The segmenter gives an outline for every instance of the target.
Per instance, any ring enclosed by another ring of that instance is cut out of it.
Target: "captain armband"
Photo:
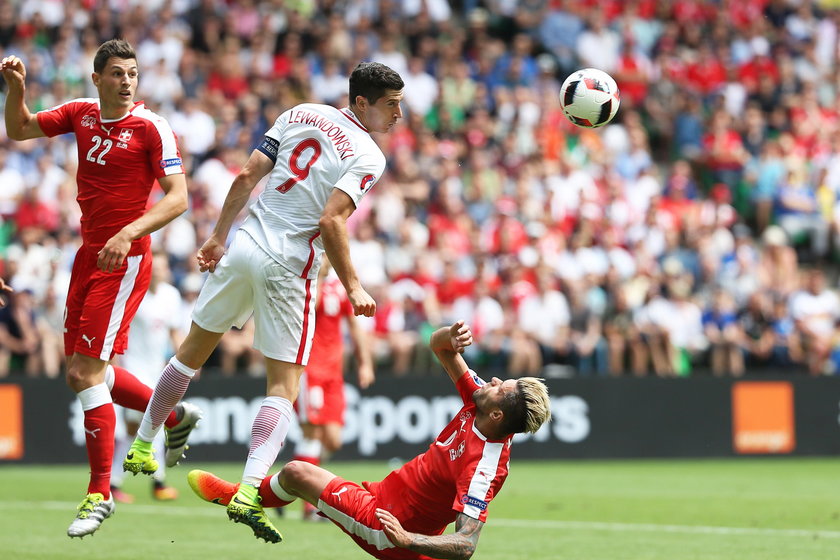
[[[277,157],[279,148],[279,142],[271,137],[264,136],[262,143],[256,147],[257,150],[263,153],[273,161],[271,162],[276,162]]]

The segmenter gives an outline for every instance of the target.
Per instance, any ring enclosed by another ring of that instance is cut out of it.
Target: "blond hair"
[[[523,377],[516,380],[516,392],[510,392],[503,402],[501,408],[505,416],[504,427],[508,433],[534,433],[545,423],[551,419],[551,406],[547,388],[542,378],[528,377]]]

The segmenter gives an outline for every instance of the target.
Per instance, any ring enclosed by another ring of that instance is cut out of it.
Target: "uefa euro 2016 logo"
[[[82,117],[81,126],[93,129],[95,126],[97,121],[96,117],[90,115],[86,115]]]

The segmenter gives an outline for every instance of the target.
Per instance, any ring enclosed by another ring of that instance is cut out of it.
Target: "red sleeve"
[[[453,504],[453,510],[467,515],[482,522],[486,522],[488,505],[500,490],[508,474],[507,464],[509,455],[506,451],[509,442],[485,442],[483,452],[478,458],[461,471],[456,484],[456,495]]]
[[[456,387],[462,399],[465,404],[473,404],[472,396],[475,391],[486,383],[472,370],[468,370],[457,380]]]
[[[46,136],[51,137],[67,133],[74,132],[73,123],[72,118],[79,106],[78,103],[71,101],[46,110],[41,111],[35,114],[39,125]]]
[[[149,159],[149,164],[154,174],[157,179],[173,174],[184,173],[181,157],[176,137],[170,126],[164,119],[158,117],[148,121],[146,128],[146,137],[147,155]]]

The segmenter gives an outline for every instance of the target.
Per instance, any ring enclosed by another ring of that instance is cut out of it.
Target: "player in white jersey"
[[[182,308],[182,298],[177,288],[169,283],[171,274],[166,253],[155,253],[153,257],[150,286],[131,324],[127,351],[120,357],[120,365],[130,371],[137,372],[136,377],[145,384],[153,388],[161,371],[165,366],[173,348],[177,348],[184,336],[183,322],[177,311]],[[135,498],[122,490],[123,477],[122,460],[142,420],[143,412],[118,406],[117,415],[117,443],[111,475],[111,492],[116,501],[131,503]],[[153,476],[152,495],[157,500],[174,500],[178,494],[175,488],[165,484],[165,469],[162,464]],[[156,453],[164,453],[164,434],[159,432],[152,444]]]
[[[377,305],[361,284],[350,258],[346,222],[360,200],[381,177],[386,159],[369,134],[389,132],[402,115],[400,105],[404,83],[398,74],[386,66],[376,62],[358,64],[349,78],[349,107],[340,110],[326,105],[302,104],[283,113],[269,130],[231,186],[212,235],[197,254],[200,270],[211,272],[197,300],[190,332],[162,373],[123,467],[128,471],[150,473],[157,469],[150,444],[167,415],[183,396],[193,375],[207,360],[224,332],[255,315],[254,347],[266,357],[267,395],[254,421],[249,452],[240,489],[227,508],[228,518],[249,525],[257,537],[276,543],[283,538],[263,512],[256,490],[275,460],[287,434],[299,388],[299,378],[307,362],[315,325],[315,293],[321,254],[325,251],[347,292],[355,315],[373,316]],[[235,219],[259,181],[270,172],[269,180],[226,252],[224,245]]]

